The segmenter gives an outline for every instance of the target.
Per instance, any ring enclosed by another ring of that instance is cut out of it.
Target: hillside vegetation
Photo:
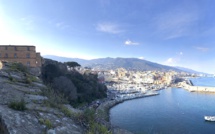
[[[80,73],[74,70],[68,71],[67,69],[67,65],[66,63],[62,63],[55,61],[47,59],[46,59],[44,64],[42,68],[42,78],[45,83],[53,88],[54,91],[58,93],[63,95],[69,102],[71,105],[76,106],[85,103],[89,103],[96,99],[105,98],[107,89],[106,86],[98,82],[97,75],[90,72],[91,71],[87,71],[83,74],[80,74]]]

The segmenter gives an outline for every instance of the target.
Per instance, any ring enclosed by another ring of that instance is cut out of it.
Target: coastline
[[[132,97],[119,99],[113,100],[108,100],[99,105],[96,110],[97,119],[98,119],[97,121],[102,124],[109,128],[113,133],[114,134],[132,134],[132,132],[127,131],[129,130],[122,129],[118,127],[111,125],[110,121],[109,120],[109,111],[110,109],[118,104],[123,103],[125,101],[141,98],[154,96],[159,95],[159,93],[155,91],[150,91],[146,93],[141,95]]]
[[[114,134],[133,134],[133,133],[128,131],[128,130],[120,128],[116,126],[114,126],[110,123],[109,118],[110,118],[109,113],[110,109],[115,106],[119,104],[124,102],[125,101],[141,98],[153,96],[159,95],[160,94],[156,91],[163,90],[161,89],[157,90],[151,90],[147,92],[144,94],[138,96],[134,96],[129,98],[124,98],[113,100],[108,100],[98,106],[96,110],[97,116],[99,120],[98,122],[108,127],[113,133]],[[172,88],[181,88],[189,91],[190,92],[202,92],[211,93],[215,93],[215,87],[199,86],[194,86],[191,80],[185,79],[184,81],[177,84],[174,84],[169,87]]]

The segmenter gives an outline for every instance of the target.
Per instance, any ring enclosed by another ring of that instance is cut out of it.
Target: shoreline
[[[96,110],[97,116],[99,120],[98,122],[104,125],[110,129],[113,133],[114,134],[133,134],[133,133],[125,129],[123,129],[117,126],[113,126],[110,122],[110,118],[109,113],[110,113],[110,109],[119,104],[129,100],[137,99],[141,98],[154,96],[159,95],[158,91],[164,89],[161,89],[157,90],[153,90],[149,91],[146,93],[138,96],[134,96],[129,98],[124,98],[113,100],[108,100],[98,106]],[[176,85],[171,85],[170,88],[181,88],[189,91],[190,92],[196,92],[211,93],[215,93],[215,87],[198,86],[194,86],[191,80],[184,80],[184,81]]]
[[[97,118],[99,123],[103,124],[104,125],[110,129],[113,133],[114,134],[132,134],[132,132],[130,132],[127,130],[120,128],[116,126],[111,125],[110,120],[110,118],[109,113],[111,108],[117,105],[126,101],[136,99],[148,97],[160,95],[159,94],[157,91],[151,91],[149,92],[138,96],[132,97],[119,99],[113,100],[109,100],[104,102],[97,107],[96,112]]]

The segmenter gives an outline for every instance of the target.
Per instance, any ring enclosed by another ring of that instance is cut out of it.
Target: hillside
[[[43,83],[39,78],[34,76],[29,73],[23,65],[16,63],[3,63],[3,69],[1,65],[0,68],[0,134],[31,134],[54,133],[58,134],[60,133],[69,134],[73,133],[80,134],[84,133],[84,129],[80,126],[76,124],[74,120],[68,116],[68,112],[81,112],[79,111],[73,110],[73,108],[65,103],[59,103],[53,98],[55,95]],[[0,65],[2,64],[0,60]]]
[[[122,68],[120,67],[130,70],[147,71],[151,70],[162,71],[167,71],[171,70],[178,71],[178,72],[182,70],[172,67],[163,65],[145,60],[143,60],[136,58],[103,58],[90,60],[86,60],[74,58],[67,58],[55,56],[48,55],[50,56],[44,56],[45,58],[49,58],[55,60],[63,62],[70,61],[75,61],[77,62],[83,66],[99,69],[111,69]]]

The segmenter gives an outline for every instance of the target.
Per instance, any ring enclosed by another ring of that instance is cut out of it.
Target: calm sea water
[[[110,111],[110,120],[112,124],[128,130],[137,134],[215,134],[215,122],[208,122],[204,121],[204,115],[215,115],[215,94],[203,93],[199,93],[189,92],[183,89],[175,88],[168,88],[170,89],[161,90],[160,95],[156,96],[126,101],[114,107]],[[197,82],[194,84],[202,85]],[[206,78],[203,80],[207,82]]]
[[[193,84],[197,86],[210,86],[215,87],[215,78],[213,77],[202,77],[198,78],[193,78],[189,79],[192,80]]]

